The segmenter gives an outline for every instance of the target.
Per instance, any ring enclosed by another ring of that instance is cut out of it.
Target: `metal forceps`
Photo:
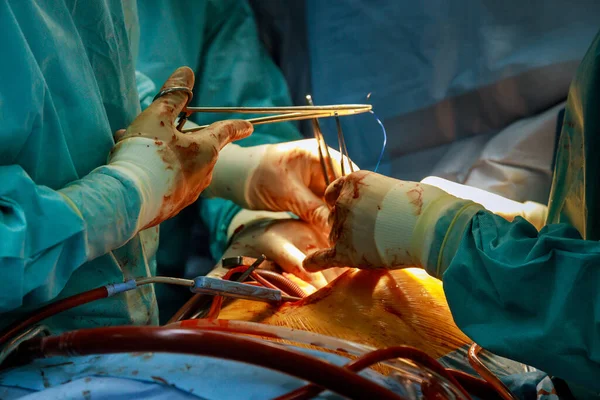
[[[188,100],[183,110],[180,114],[177,129],[183,133],[188,133],[198,131],[207,127],[207,125],[183,129],[185,122],[190,115],[197,112],[212,113],[270,114],[277,114],[269,116],[252,118],[246,120],[254,125],[312,119],[314,136],[318,143],[322,171],[327,185],[331,184],[331,177],[338,178],[331,156],[318,122],[318,118],[334,117],[336,121],[338,141],[341,155],[341,176],[346,176],[345,160],[347,160],[349,171],[354,173],[354,167],[348,155],[339,117],[371,112],[372,106],[367,104],[353,104],[314,106],[311,95],[306,96],[308,106],[270,107],[192,107],[188,106],[192,99],[193,93],[188,87],[172,87],[163,90],[156,95],[154,100],[169,93],[176,92],[186,92]]]
[[[352,115],[368,112],[372,109],[371,105],[357,104],[351,104],[347,105],[309,106],[269,107],[186,107],[180,117],[180,127],[182,118],[185,121],[190,114],[198,112],[211,113],[230,113],[253,114],[278,114],[269,116],[248,119],[246,120],[254,125],[318,118]],[[208,124],[202,126],[185,129],[177,128],[183,133],[194,132],[208,127]]]
[[[323,175],[328,186],[331,182],[330,176],[335,180],[340,177],[346,175],[345,166],[345,162],[347,160],[350,173],[354,172],[354,166],[349,156],[339,118],[340,114],[336,111],[333,116],[335,117],[340,156],[341,175],[339,177],[335,168],[334,169],[332,158],[320,127],[319,120],[315,117],[312,121],[314,136],[318,143],[319,154]],[[307,103],[311,106],[314,106],[311,94],[306,96]],[[370,107],[369,110],[365,110],[364,112],[370,111]]]

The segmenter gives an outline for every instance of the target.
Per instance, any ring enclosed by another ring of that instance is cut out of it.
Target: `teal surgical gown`
[[[135,63],[139,33],[135,1],[103,0],[84,2],[72,0],[24,1],[0,0],[0,25],[2,29],[2,61],[0,65],[0,266],[0,326],[45,303],[109,283],[154,274],[158,232],[156,228],[136,234],[135,226],[140,207],[140,197],[133,185],[121,176],[104,171],[85,177],[94,169],[106,163],[108,153],[114,144],[113,132],[129,125],[140,111],[135,75]],[[139,291],[133,291],[73,309],[52,318],[46,322],[55,331],[120,324],[148,324],[158,321],[153,288]],[[72,195],[69,201],[59,193],[59,188]]]
[[[445,244],[431,247],[440,254],[429,259],[438,265],[427,265],[428,270],[443,270],[443,283],[448,302],[457,325],[476,342],[495,353],[531,365],[567,381],[574,392],[585,388],[600,394],[600,250],[599,187],[600,159],[596,153],[600,147],[600,34],[595,39],[582,62],[570,87],[565,116],[557,151],[557,159],[550,198],[547,225],[539,232],[521,217],[511,223],[486,211],[475,211],[466,222],[460,215],[459,206],[449,211],[436,224],[437,242]]]
[[[48,302],[106,284],[156,274],[156,255],[158,244],[158,227],[135,233],[136,220],[140,207],[140,195],[127,179],[101,167],[114,143],[112,132],[129,125],[140,111],[140,100],[147,105],[165,79],[180,65],[189,65],[197,72],[196,103],[217,105],[252,105],[285,104],[289,99],[283,79],[259,45],[250,12],[244,1],[148,2],[105,0],[86,2],[67,0],[32,2],[0,0],[0,22],[3,44],[0,85],[0,183],[0,269],[0,327]],[[121,324],[152,324],[158,321],[154,287],[148,287],[72,309],[46,321],[54,331]],[[239,209],[222,199],[202,202],[202,210],[214,232],[223,232],[215,249],[224,248],[224,228]],[[295,138],[299,135],[291,125],[279,125],[275,135],[267,127],[257,143]],[[141,18],[143,56],[138,57],[140,38],[138,7]]]

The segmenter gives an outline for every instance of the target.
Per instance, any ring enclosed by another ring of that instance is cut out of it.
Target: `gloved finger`
[[[220,150],[226,145],[230,143],[247,137],[253,133],[253,125],[247,121],[241,120],[226,120],[224,121],[219,121],[212,124],[208,127],[193,134],[196,135],[208,135],[214,140],[214,144]]]
[[[330,247],[329,236],[329,230],[325,231],[319,226],[312,224],[314,225],[310,225],[310,226],[314,233],[314,238],[313,245],[311,249],[307,249],[306,254],[308,255],[320,249],[324,249]]]
[[[319,156],[312,154],[312,158],[310,161],[310,189],[321,198],[323,196],[328,186],[324,176],[323,164],[322,164]],[[331,156],[331,165],[326,162],[325,164],[329,182],[332,182],[342,176],[341,171],[340,156],[338,152],[330,148],[328,149]],[[331,166],[333,167],[333,171],[331,170]]]
[[[334,280],[338,278],[342,273],[340,268],[332,268],[330,269],[324,270],[321,272],[328,283],[332,282]]]
[[[342,170],[346,176],[353,171],[355,172],[361,169],[347,157],[342,158],[341,154],[337,151],[329,147],[329,153],[332,160],[333,171],[329,168],[327,168],[330,181],[331,183],[342,176]],[[311,165],[311,190],[321,197],[327,188],[326,182],[323,176],[323,169],[319,157],[313,154],[313,159]],[[350,165],[352,165],[352,169],[351,169]]]
[[[165,122],[173,124],[180,113],[188,101],[188,94],[183,91],[179,91],[166,94],[154,101],[142,114],[151,113],[156,113],[166,118]],[[193,71],[188,67],[183,66],[177,69],[167,80],[162,87],[161,90],[163,90],[174,87],[185,87],[189,89],[193,89],[195,79]]]
[[[331,209],[336,203],[344,187],[347,183],[347,177],[343,177],[330,184],[326,190],[324,195],[325,201]]]
[[[330,220],[330,209],[324,204],[313,210],[311,218],[313,224],[320,228],[322,232],[327,233],[330,231],[331,227],[329,220]]]
[[[276,244],[277,248],[272,248],[275,246],[269,246],[263,249],[262,249],[266,257],[275,262],[285,271],[291,273],[318,288],[324,287],[327,283],[324,277],[320,274],[312,274],[308,272],[303,268],[302,263],[306,255],[293,244],[287,241],[283,243],[279,241]]]
[[[279,204],[279,206],[293,213],[306,222],[316,225],[323,230],[329,231],[329,212],[327,207],[321,198],[316,195],[301,181],[290,178],[289,185],[292,190],[286,191],[287,195],[282,199],[285,204]],[[291,195],[294,199],[290,199]]]
[[[123,139],[127,131],[126,129],[120,129],[116,131],[113,136],[114,136],[115,143],[121,141],[119,140]]]
[[[284,272],[283,275],[284,276],[288,279],[295,283],[298,287],[299,286],[302,291],[308,295],[309,295],[317,291],[317,288],[316,288],[307,282],[290,273]]]
[[[302,265],[306,271],[311,272],[316,272],[331,268],[338,267],[344,267],[349,264],[348,260],[343,259],[346,257],[339,255],[335,248],[326,249],[317,251],[310,255],[305,258]]]

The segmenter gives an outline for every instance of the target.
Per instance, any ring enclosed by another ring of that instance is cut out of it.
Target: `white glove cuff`
[[[170,195],[181,170],[180,166],[176,164],[167,165],[163,159],[164,153],[172,151],[163,142],[143,137],[132,137],[117,143],[109,159],[109,167],[126,176],[136,185],[141,197],[141,208],[137,226],[138,230],[144,228],[158,216],[162,210],[164,198]],[[154,148],[156,151],[148,151],[148,147]]]
[[[423,183],[436,187],[460,199],[470,200],[481,205],[489,211],[504,216],[509,217],[522,216],[524,208],[522,203],[501,196],[482,189],[460,184],[436,177],[428,177],[421,181]]]
[[[421,265],[421,254],[412,254],[411,245],[415,227],[420,216],[424,211],[426,206],[436,199],[445,194],[442,190],[427,185],[421,184],[422,191],[416,204],[407,197],[409,192],[417,187],[414,183],[404,182],[395,185],[390,189],[381,202],[381,208],[377,215],[374,234],[376,246],[381,258],[385,264],[391,263],[394,258],[400,258],[407,262],[412,262],[416,265]]]
[[[206,191],[207,197],[218,197],[230,200],[242,207],[249,209],[251,206],[248,202],[247,195],[248,191],[247,189],[252,177],[267,149],[266,145],[251,147],[243,147],[233,144],[227,144],[221,151],[213,172],[213,176],[212,181]]]

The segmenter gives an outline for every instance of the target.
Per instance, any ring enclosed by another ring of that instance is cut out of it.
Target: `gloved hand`
[[[330,281],[338,277],[345,270],[333,270],[316,273],[309,273],[301,266],[306,255],[327,247],[328,243],[326,235],[319,229],[303,221],[292,219],[269,220],[269,219],[256,221],[245,227],[233,236],[232,242],[223,257],[247,256],[252,257],[257,257],[263,254],[270,260],[279,265],[286,273],[299,278],[313,287],[303,285],[303,289],[307,292],[311,292],[326,285]],[[289,275],[288,278],[295,279]]]
[[[215,168],[213,180],[204,195],[226,198],[247,209],[254,210],[289,211],[306,221],[327,230],[329,210],[322,199],[327,186],[323,174],[319,157],[317,140],[312,139],[298,141],[249,147],[242,147],[235,145],[225,146]],[[329,149],[339,177],[341,156],[337,151]]]
[[[187,94],[183,92],[172,92],[156,100],[125,130],[118,131],[116,135],[117,143],[111,152],[109,159],[109,166],[118,170],[135,183],[143,198],[138,227],[142,229],[154,226],[178,213],[182,209],[196,200],[200,194],[210,183],[213,169],[220,151],[227,143],[249,136],[253,129],[251,124],[244,121],[235,120],[218,122],[205,129],[195,133],[183,134],[176,129],[174,123],[187,101]],[[194,84],[194,73],[187,67],[181,67],[167,80],[162,89],[179,86],[192,88]]]
[[[316,271],[333,267],[352,267],[366,269],[382,268],[393,269],[423,265],[428,255],[427,237],[432,230],[422,229],[424,227],[434,226],[439,213],[428,211],[429,208],[442,209],[458,200],[454,197],[435,187],[419,183],[402,181],[365,171],[359,171],[339,179],[330,185],[324,197],[331,208],[331,229],[330,240],[334,244],[332,248],[314,252],[305,259],[303,265],[307,271]]]

